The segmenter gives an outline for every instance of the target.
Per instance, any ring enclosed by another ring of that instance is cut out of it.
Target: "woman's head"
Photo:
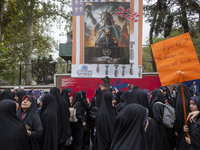
[[[28,97],[27,95],[22,98],[21,108],[25,111],[30,108],[31,104],[31,102],[29,96]]]
[[[190,108],[191,112],[196,111],[200,111],[200,97],[194,96],[195,97],[191,97],[190,100]]]

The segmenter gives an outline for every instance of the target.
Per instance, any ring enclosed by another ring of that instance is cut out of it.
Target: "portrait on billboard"
[[[130,26],[130,21],[125,17],[121,17],[118,13],[120,8],[124,10],[128,10],[130,9],[130,3],[122,2],[98,2],[92,3],[87,1],[84,5],[84,62],[86,64],[129,64],[129,48]],[[126,16],[126,11],[124,11],[124,15]],[[128,15],[129,11],[127,11]]]

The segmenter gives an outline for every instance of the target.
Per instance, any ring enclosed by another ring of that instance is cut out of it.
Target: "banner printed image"
[[[119,12],[119,8],[122,7],[126,10],[130,8],[130,2],[95,2],[93,3],[85,3],[84,10],[85,10],[84,21],[84,46],[85,44],[84,51],[84,63],[87,64],[129,64],[129,29],[130,21],[116,14]],[[129,12],[127,10],[127,15]]]

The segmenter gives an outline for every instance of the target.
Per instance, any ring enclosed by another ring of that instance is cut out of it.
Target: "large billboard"
[[[91,78],[103,78],[108,75],[111,78],[142,78],[142,26],[143,14],[142,6],[143,8],[142,0],[77,0],[73,0],[73,31],[72,64],[72,77]]]

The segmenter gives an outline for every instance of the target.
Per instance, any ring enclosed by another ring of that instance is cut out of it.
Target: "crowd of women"
[[[188,118],[187,124],[185,123],[181,90],[180,85],[173,89],[172,94],[167,87],[161,87],[150,92],[149,90],[143,90],[136,86],[125,91],[117,91],[116,89],[108,88],[103,84],[95,90],[95,94],[90,103],[89,102],[86,91],[75,91],[73,97],[71,88],[64,88],[61,93],[58,87],[53,87],[48,94],[44,94],[36,100],[32,95],[28,95],[24,90],[13,92],[9,89],[0,92],[0,144],[0,149],[17,150],[62,150],[66,149],[73,150],[83,150],[91,148],[97,150],[186,150],[200,150],[200,121],[199,117],[200,105],[200,97],[196,95],[184,84],[184,94],[186,106],[186,114]],[[162,123],[164,111],[164,106],[161,104],[169,104],[175,109],[176,115],[176,121],[173,128],[168,128]],[[76,108],[76,121],[70,122],[70,113],[69,108]]]

